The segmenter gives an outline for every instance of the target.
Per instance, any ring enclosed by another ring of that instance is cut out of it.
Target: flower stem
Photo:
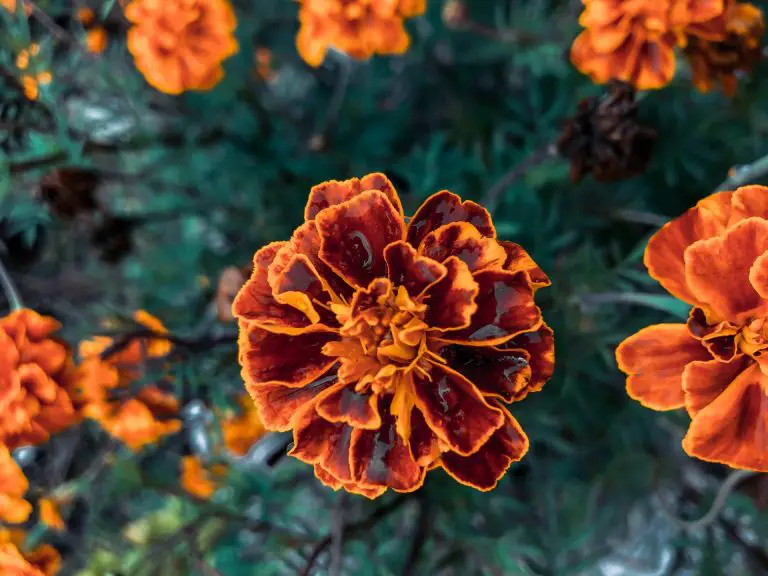
[[[498,205],[501,194],[519,178],[525,175],[527,171],[558,155],[558,151],[554,143],[550,143],[530,153],[525,159],[499,178],[487,192],[484,196],[482,203],[492,215]]]
[[[728,178],[721,183],[716,189],[716,191],[734,190],[739,187],[747,184],[768,174],[768,155],[766,155],[750,164],[734,167],[729,172]]]
[[[0,284],[8,302],[12,312],[22,309],[24,307],[18,292],[9,275],[1,259],[0,262]]]

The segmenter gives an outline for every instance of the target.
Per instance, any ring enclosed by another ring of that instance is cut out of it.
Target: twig
[[[358,534],[366,531],[375,525],[381,520],[398,509],[404,503],[409,499],[405,496],[399,496],[386,505],[379,508],[368,517],[358,522],[346,525],[343,531],[343,538],[349,538],[354,537]],[[310,576],[314,565],[317,560],[321,555],[332,543],[332,536],[328,535],[316,544],[308,558],[305,567],[299,574],[301,576]]]
[[[642,224],[655,227],[661,227],[669,221],[669,218],[664,217],[650,212],[628,209],[620,209],[613,212],[611,216],[615,219],[627,222]]]
[[[8,302],[12,312],[24,308],[21,298],[2,261],[0,258],[0,284]]]
[[[558,153],[556,147],[552,142],[532,152],[526,159],[525,159],[497,180],[486,193],[483,198],[483,203],[489,212],[493,213],[497,206],[500,195],[506,189],[529,170],[539,165],[549,159],[556,157]]]
[[[731,169],[727,178],[717,187],[715,191],[719,191],[732,190],[749,183],[768,174],[768,154],[747,165],[738,166]]]
[[[166,333],[159,333],[149,329],[139,329],[122,335],[116,338],[113,344],[104,350],[101,354],[102,359],[106,359],[122,350],[126,347],[133,341],[137,339],[152,339],[165,340],[190,352],[195,352],[212,348],[220,345],[229,344],[234,344],[237,340],[237,334],[226,334],[218,336],[213,336],[208,334],[195,338],[178,336]]]
[[[327,138],[328,133],[335,123],[341,110],[354,69],[354,64],[350,58],[342,53],[333,50],[329,53],[336,55],[338,63],[340,68],[337,82],[325,115],[322,122],[311,137],[309,142],[312,149],[316,151],[324,148]]]
[[[330,563],[328,572],[329,576],[340,576],[343,562],[344,533],[345,517],[345,509],[348,499],[345,491],[339,493],[334,513],[334,517],[332,533],[332,540],[330,554]]]
[[[664,507],[663,503],[660,504],[659,509],[665,517],[682,529],[690,531],[704,528],[709,526],[718,519],[729,497],[738,484],[744,480],[758,473],[750,470],[735,470],[724,480],[709,510],[700,518],[694,521],[689,521],[681,519],[676,516]]]
[[[604,304],[614,304],[618,303],[638,305],[663,311],[668,313],[670,311],[663,306],[655,304],[653,300],[649,300],[647,296],[658,297],[658,294],[652,294],[629,292],[606,292],[599,293],[575,295],[570,298],[571,303],[577,304],[583,309]]]

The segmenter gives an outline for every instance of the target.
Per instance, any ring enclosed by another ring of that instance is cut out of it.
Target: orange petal
[[[59,553],[53,546],[46,544],[42,544],[25,554],[25,559],[35,568],[36,572],[28,576],[54,576],[59,573],[61,566],[61,557]],[[27,574],[22,572],[21,576],[27,576]]]
[[[182,458],[181,467],[181,475],[180,484],[182,489],[188,493],[196,497],[207,501],[219,487],[219,483],[214,480],[210,471],[205,468],[200,460],[197,456],[186,456]]]
[[[744,355],[740,355],[727,362],[716,360],[698,361],[692,362],[685,367],[682,378],[686,409],[692,418],[702,410],[708,406],[732,383],[734,379],[753,363],[750,357]]]
[[[378,411],[376,395],[369,393],[360,393],[355,391],[355,384],[331,389],[318,398],[316,408],[319,414],[325,419],[332,422],[342,422],[358,428],[375,429],[381,426],[381,419]]]
[[[530,393],[540,391],[553,374],[555,366],[555,354],[554,333],[552,329],[543,322],[539,329],[521,334],[505,343],[501,348],[505,350],[521,349],[529,355],[530,379],[526,387],[516,393],[514,400],[519,401]]]
[[[429,258],[419,255],[415,248],[403,241],[399,241],[389,245],[384,251],[384,255],[387,266],[387,276],[394,286],[404,286],[411,297],[418,297],[428,288],[446,276],[448,271],[443,265]]]
[[[479,230],[482,235],[495,238],[496,234],[490,215],[486,209],[477,203],[468,200],[462,202],[460,197],[446,190],[443,190],[429,197],[414,214],[409,223],[407,230],[407,241],[413,246],[418,248],[423,240],[429,233],[446,224],[454,222],[467,222]]]
[[[454,451],[462,455],[468,455],[476,452],[503,423],[504,417],[500,410],[489,405],[475,386],[461,374],[445,366],[433,364],[430,373],[430,380],[415,374],[414,379],[415,405],[422,413],[425,420],[434,433]]]
[[[541,325],[542,319],[540,309],[534,304],[533,291],[525,272],[512,273],[500,270],[485,270],[474,275],[474,279],[479,287],[479,291],[475,300],[477,308],[468,327],[458,330],[451,330],[439,336],[443,341],[479,346],[498,345],[521,333],[537,329]]]
[[[743,219],[751,217],[759,217],[764,219],[768,219],[768,187],[756,185],[742,187],[733,192],[732,201],[732,212],[730,222],[731,225]]]
[[[360,287],[368,286],[371,281],[386,274],[384,251],[387,245],[403,239],[405,234],[405,225],[401,214],[399,214],[385,194],[379,191],[366,191],[341,204],[326,209],[317,215],[316,221],[320,239],[319,257],[333,270],[353,286]]]
[[[305,220],[315,219],[319,212],[329,207],[340,204],[368,190],[378,190],[385,194],[400,215],[404,214],[400,199],[391,181],[383,173],[371,173],[360,179],[354,178],[343,181],[332,180],[315,186],[311,189],[308,201],[305,210]]]
[[[513,462],[520,461],[529,449],[529,439],[515,418],[506,410],[502,408],[504,415],[504,423],[478,451],[468,456],[462,456],[452,452],[445,453],[441,458],[441,463],[446,472],[460,483],[484,491],[488,491],[493,489],[504,475]]]
[[[682,375],[686,365],[694,361],[710,360],[711,356],[701,343],[691,335],[684,324],[659,324],[647,327],[624,340],[616,349],[616,357],[619,369],[628,375],[626,387],[628,395],[646,407],[656,410],[671,410],[684,406],[684,396],[682,384]]]
[[[525,271],[527,274],[533,287],[537,288],[549,286],[551,282],[547,276],[526,251],[519,245],[513,242],[505,241],[499,242],[504,249],[507,255],[506,259],[503,265],[503,269],[512,272]]]
[[[349,463],[350,443],[353,432],[351,427],[341,423],[330,422],[321,417],[313,407],[308,407],[296,417],[293,433],[293,447],[288,454],[306,463],[322,465],[324,469],[337,479],[344,481],[352,481],[352,474]]]
[[[435,283],[424,292],[424,300],[428,306],[425,317],[425,321],[430,328],[440,330],[458,329],[469,326],[473,316],[477,310],[475,300],[479,291],[479,287],[466,264],[454,256],[449,258],[443,263],[447,272],[443,278]]]
[[[768,379],[760,370],[759,366],[755,364],[745,370],[711,403],[696,414],[683,441],[683,447],[689,455],[703,460],[725,464],[734,468],[750,469],[761,472],[768,472]]]
[[[241,320],[239,343],[239,358],[242,368],[242,373],[247,385],[254,386],[264,383],[271,382],[293,387],[302,387],[317,379],[330,369],[335,362],[335,358],[325,356],[321,350],[326,343],[339,339],[336,334],[329,332],[314,332],[291,335],[273,333],[253,325],[243,325]]]
[[[384,486],[370,488],[352,482],[348,483],[342,482],[333,476],[320,465],[314,464],[314,471],[315,475],[321,483],[335,490],[342,488],[351,493],[361,495],[370,499],[374,499],[384,494],[387,488]]]
[[[749,271],[759,256],[768,251],[768,221],[754,217],[740,221],[720,236],[700,241],[690,246],[685,253],[685,270],[687,283],[692,293],[697,300],[706,304],[716,317],[739,325],[754,315],[765,315],[768,311],[768,303],[755,290],[749,280]]]
[[[327,290],[325,284],[307,256],[300,254],[295,254],[288,262],[272,286],[275,299],[282,304],[289,305],[301,311],[312,324],[337,325],[336,318],[329,308],[321,305],[328,304],[332,301],[331,295]]]
[[[648,243],[644,257],[644,262],[651,277],[657,280],[665,289],[678,298],[690,304],[697,304],[698,302],[688,286],[685,274],[684,254],[686,249],[696,241],[713,237],[723,232],[730,217],[731,192],[719,192],[705,199],[679,217],[666,224],[652,236]]]
[[[279,431],[286,431],[292,429],[294,417],[316,399],[320,393],[338,384],[338,379],[334,371],[300,388],[291,387],[273,383],[253,385],[246,385],[258,409],[259,415],[265,427],[270,430]]]
[[[444,262],[449,256],[455,256],[466,263],[472,273],[489,268],[500,268],[507,259],[507,254],[504,248],[493,238],[483,236],[479,230],[467,222],[455,222],[440,227],[429,234],[424,238],[419,248],[420,253],[438,262]]]
[[[41,522],[50,529],[61,532],[65,530],[66,526],[59,510],[59,507],[57,502],[50,498],[41,498],[38,503],[39,507],[39,517]]]

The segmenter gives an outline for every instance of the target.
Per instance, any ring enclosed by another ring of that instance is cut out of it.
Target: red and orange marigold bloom
[[[32,510],[32,505],[23,498],[28,488],[28,481],[22,470],[16,463],[7,447],[0,443],[0,522],[15,524],[22,523],[28,519]]]
[[[12,449],[22,445],[43,443],[48,440],[50,434],[57,433],[75,422],[75,412],[70,398],[65,388],[73,374],[73,366],[69,350],[66,344],[51,335],[61,327],[59,323],[52,318],[40,315],[30,309],[22,309],[0,318],[0,442]]]
[[[129,387],[142,376],[146,361],[150,359],[162,359],[172,350],[170,341],[160,338],[135,338],[119,350],[110,350],[115,344],[112,338],[100,336],[81,343],[79,353],[82,359],[71,392],[73,400],[83,416],[97,421],[109,434],[122,441],[133,450],[139,450],[148,444],[155,443],[164,436],[177,432],[182,424],[178,418],[179,404],[175,396],[155,385],[146,386],[132,396]],[[137,323],[158,335],[168,332],[160,321],[145,311],[138,311],[133,315]]]
[[[23,547],[26,536],[25,531],[0,527],[0,573],[4,576],[54,576],[60,571],[61,563],[61,557],[57,550],[51,546],[46,544],[40,545],[29,551],[23,551]]]
[[[670,293],[693,306],[687,324],[655,324],[622,341],[616,352],[619,367],[628,375],[627,390],[631,397],[656,410],[686,409],[692,420],[682,446],[690,456],[739,468],[768,472],[768,321],[768,187],[747,185],[733,192],[719,192],[708,197],[658,231],[650,240],[645,253],[645,262],[650,274]]]
[[[221,62],[238,52],[238,44],[234,35],[237,22],[230,0],[133,0],[125,9],[125,16],[133,25],[128,32],[127,45],[135,60],[136,66],[150,85],[162,92],[176,95],[188,90],[206,91],[216,85],[224,76]]]
[[[677,44],[685,45],[689,36],[711,41],[723,40],[725,36],[725,10],[728,0],[582,0],[585,8],[578,22],[585,28],[575,40],[571,50],[571,61],[581,72],[588,75],[597,83],[604,83],[610,80],[622,80],[641,90],[661,88],[671,81],[675,71],[675,58],[674,49]]]
[[[376,498],[389,488],[406,493],[420,488],[428,470],[440,466],[461,483],[490,491],[512,463],[524,457],[529,439],[503,404],[521,400],[530,392],[539,391],[552,373],[554,360],[553,336],[534,301],[535,291],[551,282],[520,245],[498,240],[488,211],[445,190],[432,195],[407,222],[398,194],[384,174],[370,174],[360,179],[327,182],[312,188],[305,211],[305,221],[287,242],[273,242],[255,253],[253,274],[232,305],[240,327],[239,347],[243,378],[267,429],[294,432],[292,455],[314,466],[317,477],[330,486]]]
[[[181,476],[180,483],[182,488],[188,493],[200,499],[208,500],[218,488],[226,477],[228,470],[227,466],[222,464],[214,464],[210,466],[204,465],[198,456],[190,455],[182,458],[181,465]]]
[[[321,65],[329,48],[333,47],[354,59],[367,59],[376,54],[402,54],[408,49],[410,39],[404,25],[404,20],[423,14],[426,9],[426,0],[299,0],[301,4],[299,18],[301,26],[296,41],[298,52],[309,65],[316,67]]]

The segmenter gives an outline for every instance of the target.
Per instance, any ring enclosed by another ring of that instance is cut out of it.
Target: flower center
[[[737,335],[736,339],[739,350],[744,353],[755,358],[759,357],[768,346],[768,323],[765,318],[759,318],[751,321],[746,324]]]

